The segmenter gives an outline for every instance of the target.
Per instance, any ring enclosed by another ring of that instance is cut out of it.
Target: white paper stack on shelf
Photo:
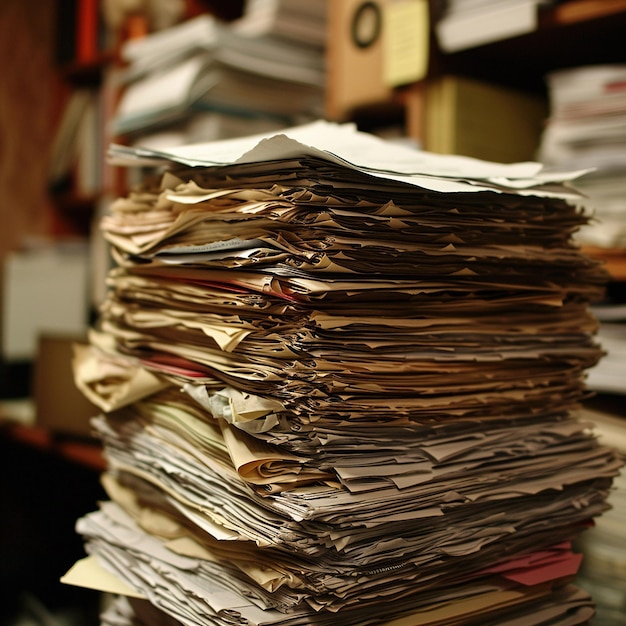
[[[613,394],[626,394],[626,304],[606,304],[593,306],[594,314],[601,324],[598,331],[598,338],[605,351],[603,359],[589,373],[587,385],[595,391]]]
[[[175,26],[140,39],[129,40],[122,48],[122,58],[128,62],[125,87],[113,123],[113,132],[118,135],[129,134],[132,140],[160,131],[158,135],[145,140],[162,146],[266,132],[318,117],[322,112],[325,77],[324,62],[324,45],[278,35],[272,26],[281,13],[276,7],[272,13],[267,7],[264,13],[267,19],[258,19],[255,30],[248,27],[259,10],[232,23],[221,23],[209,15],[201,15]],[[303,23],[315,23],[306,9],[295,16]],[[301,6],[325,7],[325,2],[318,0]]]
[[[542,5],[551,3],[555,0],[440,0],[435,2],[435,6],[440,5],[444,11],[435,26],[439,45],[443,51],[451,53],[532,32],[538,27],[538,8]]]
[[[585,557],[578,580],[584,588],[593,592],[598,608],[594,626],[623,626],[626,622],[626,547],[624,527],[626,516],[626,474],[623,472],[615,478],[613,488],[608,499],[611,509],[597,521],[595,526],[581,536],[580,545],[584,549]],[[598,406],[588,407],[586,416],[594,422],[600,442],[616,447],[626,459],[626,415],[612,407],[603,406],[600,402]]]
[[[246,0],[244,14],[242,18],[233,23],[233,28],[239,33],[250,36],[271,35],[282,39],[293,40],[323,49],[326,45],[327,29],[327,3],[323,1],[312,1],[304,3],[300,0]]]
[[[547,77],[550,98],[551,114],[541,142],[540,159],[550,167],[561,168],[595,168],[595,172],[584,177],[577,185],[587,197],[584,203],[595,211],[595,218],[592,223],[581,230],[578,237],[582,243],[605,248],[626,248],[626,65],[611,65],[589,66],[559,70]]]
[[[161,179],[114,203],[101,225],[119,264],[109,278],[110,293],[89,348],[76,355],[76,382],[104,411],[93,423],[105,446],[109,469],[103,479],[111,499],[77,523],[89,551],[110,572],[182,624],[585,624],[594,613],[591,598],[570,584],[581,560],[569,545],[606,507],[606,497],[621,463],[612,450],[599,444],[575,412],[585,393],[584,374],[601,356],[594,339],[596,324],[586,305],[601,292],[605,273],[571,244],[571,235],[587,218],[568,201],[578,195],[567,183],[575,174],[544,175],[538,163],[498,164],[418,152],[356,131],[353,126],[316,122],[272,136],[238,139],[162,152],[113,146],[111,160],[128,165],[168,165]]]

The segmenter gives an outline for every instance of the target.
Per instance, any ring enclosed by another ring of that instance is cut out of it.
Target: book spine
[[[80,64],[93,62],[97,57],[100,45],[100,36],[98,0],[78,0],[76,18],[76,51],[75,60]]]

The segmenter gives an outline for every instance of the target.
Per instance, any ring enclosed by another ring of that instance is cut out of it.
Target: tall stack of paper
[[[90,553],[134,591],[183,624],[584,624],[593,614],[591,598],[570,584],[581,561],[569,545],[606,508],[606,495],[621,463],[611,449],[599,445],[575,412],[585,393],[584,374],[601,356],[587,304],[601,292],[605,274],[571,243],[571,235],[587,218],[567,201],[577,195],[566,183],[570,175],[546,175],[536,163],[500,164],[422,153],[340,126],[318,122],[274,135],[185,147],[166,153],[120,147],[111,150],[115,163],[168,165],[162,177],[114,203],[101,225],[119,263],[108,279],[110,292],[89,349],[77,355],[77,383],[104,411],[93,423],[105,445],[109,468],[103,480],[112,500],[78,522]]]
[[[282,5],[292,3],[250,3],[249,11],[240,20],[225,24],[206,14],[139,39],[131,39],[122,47],[121,56],[128,64],[125,76],[126,83],[113,124],[114,135],[127,135],[134,142],[141,138],[143,146],[149,141],[161,145],[178,145],[187,141],[203,141],[270,131],[317,117],[322,113],[324,78],[324,42],[313,37],[325,19],[325,0],[305,3],[298,12]],[[312,30],[308,38],[298,38],[298,24],[305,24],[304,31]],[[285,36],[285,28],[292,31],[292,37]]]
[[[554,72],[548,76],[551,113],[542,140],[540,151],[541,160],[552,167],[561,168],[595,168],[595,172],[581,180],[579,188],[587,196],[585,203],[594,210],[596,219],[580,231],[579,240],[586,244],[606,248],[626,248],[626,64],[570,68]]]

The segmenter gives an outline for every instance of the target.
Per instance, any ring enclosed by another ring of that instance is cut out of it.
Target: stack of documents
[[[436,0],[433,6],[443,12],[435,26],[439,45],[444,52],[450,53],[518,36],[535,31],[538,23],[538,10],[542,5],[550,4],[555,0],[446,0],[448,1]]]
[[[585,556],[577,582],[585,589],[593,593],[597,606],[597,614],[593,625],[602,626],[626,626],[626,529],[623,524],[626,517],[626,474],[622,473],[615,479],[609,499],[611,509],[597,521],[594,527],[582,535],[579,545],[583,548]],[[626,457],[626,415],[623,404],[618,401],[612,408],[608,402],[600,402],[587,408],[589,418],[593,420],[601,443],[606,442],[615,447]]]
[[[626,395],[626,304],[615,304],[610,303],[594,306],[592,310],[596,318],[600,321],[600,325],[597,336],[606,353],[600,363],[590,371],[587,382],[589,388],[598,392],[612,394]]]
[[[105,446],[109,469],[103,478],[110,500],[77,523],[89,552],[132,591],[183,624],[584,624],[594,612],[590,596],[571,585],[581,559],[569,545],[602,511],[621,462],[612,450],[599,444],[576,412],[586,393],[584,374],[601,356],[588,303],[602,292],[605,272],[571,243],[572,233],[588,219],[574,205],[573,173],[546,175],[536,163],[499,164],[424,153],[358,132],[353,126],[314,122],[279,134],[183,147],[167,153],[113,146],[110,157],[116,164],[164,166],[159,177],[114,203],[101,225],[118,261],[108,280],[109,293],[89,346],[76,354],[77,385],[104,411],[93,423]]]
[[[128,135],[132,143],[141,140],[141,144],[178,145],[191,141],[203,141],[270,131],[317,117],[322,113],[325,78],[323,42],[315,43],[277,35],[272,16],[281,14],[277,9],[273,12],[259,3],[250,3],[255,11],[232,23],[225,24],[206,14],[142,38],[129,40],[122,48],[121,55],[127,64],[124,77],[126,83],[112,125],[114,135]],[[303,11],[300,22],[311,23],[310,11]],[[324,7],[326,3],[318,0],[309,4],[313,7]]]
[[[585,204],[595,211],[595,219],[579,233],[578,238],[582,243],[598,247],[625,249],[626,244],[626,64],[586,66],[556,71],[550,74],[547,79],[549,89],[551,113],[541,142],[540,159],[552,168],[595,168],[595,172],[580,180],[579,189],[586,194]]]

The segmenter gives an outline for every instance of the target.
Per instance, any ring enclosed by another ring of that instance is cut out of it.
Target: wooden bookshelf
[[[433,72],[438,73],[456,73],[545,94],[545,75],[556,69],[594,64],[626,62],[626,48],[623,37],[626,27],[626,0],[573,0],[539,8],[538,28],[533,32],[444,55],[433,46]]]
[[[53,433],[49,430],[38,426],[20,424],[8,421],[0,421],[0,432],[3,437],[28,446],[45,453],[54,455],[78,464],[86,468],[99,472],[104,471],[106,467],[102,452],[101,444],[96,441],[89,441]]]
[[[626,282],[626,249],[611,249],[592,247],[583,247],[584,252],[591,258],[599,260],[603,262],[613,281]]]
[[[570,0],[572,1],[559,3],[555,5],[546,7],[540,14],[540,21],[541,27],[551,27],[591,21],[601,19],[615,17],[626,11],[626,0]]]

